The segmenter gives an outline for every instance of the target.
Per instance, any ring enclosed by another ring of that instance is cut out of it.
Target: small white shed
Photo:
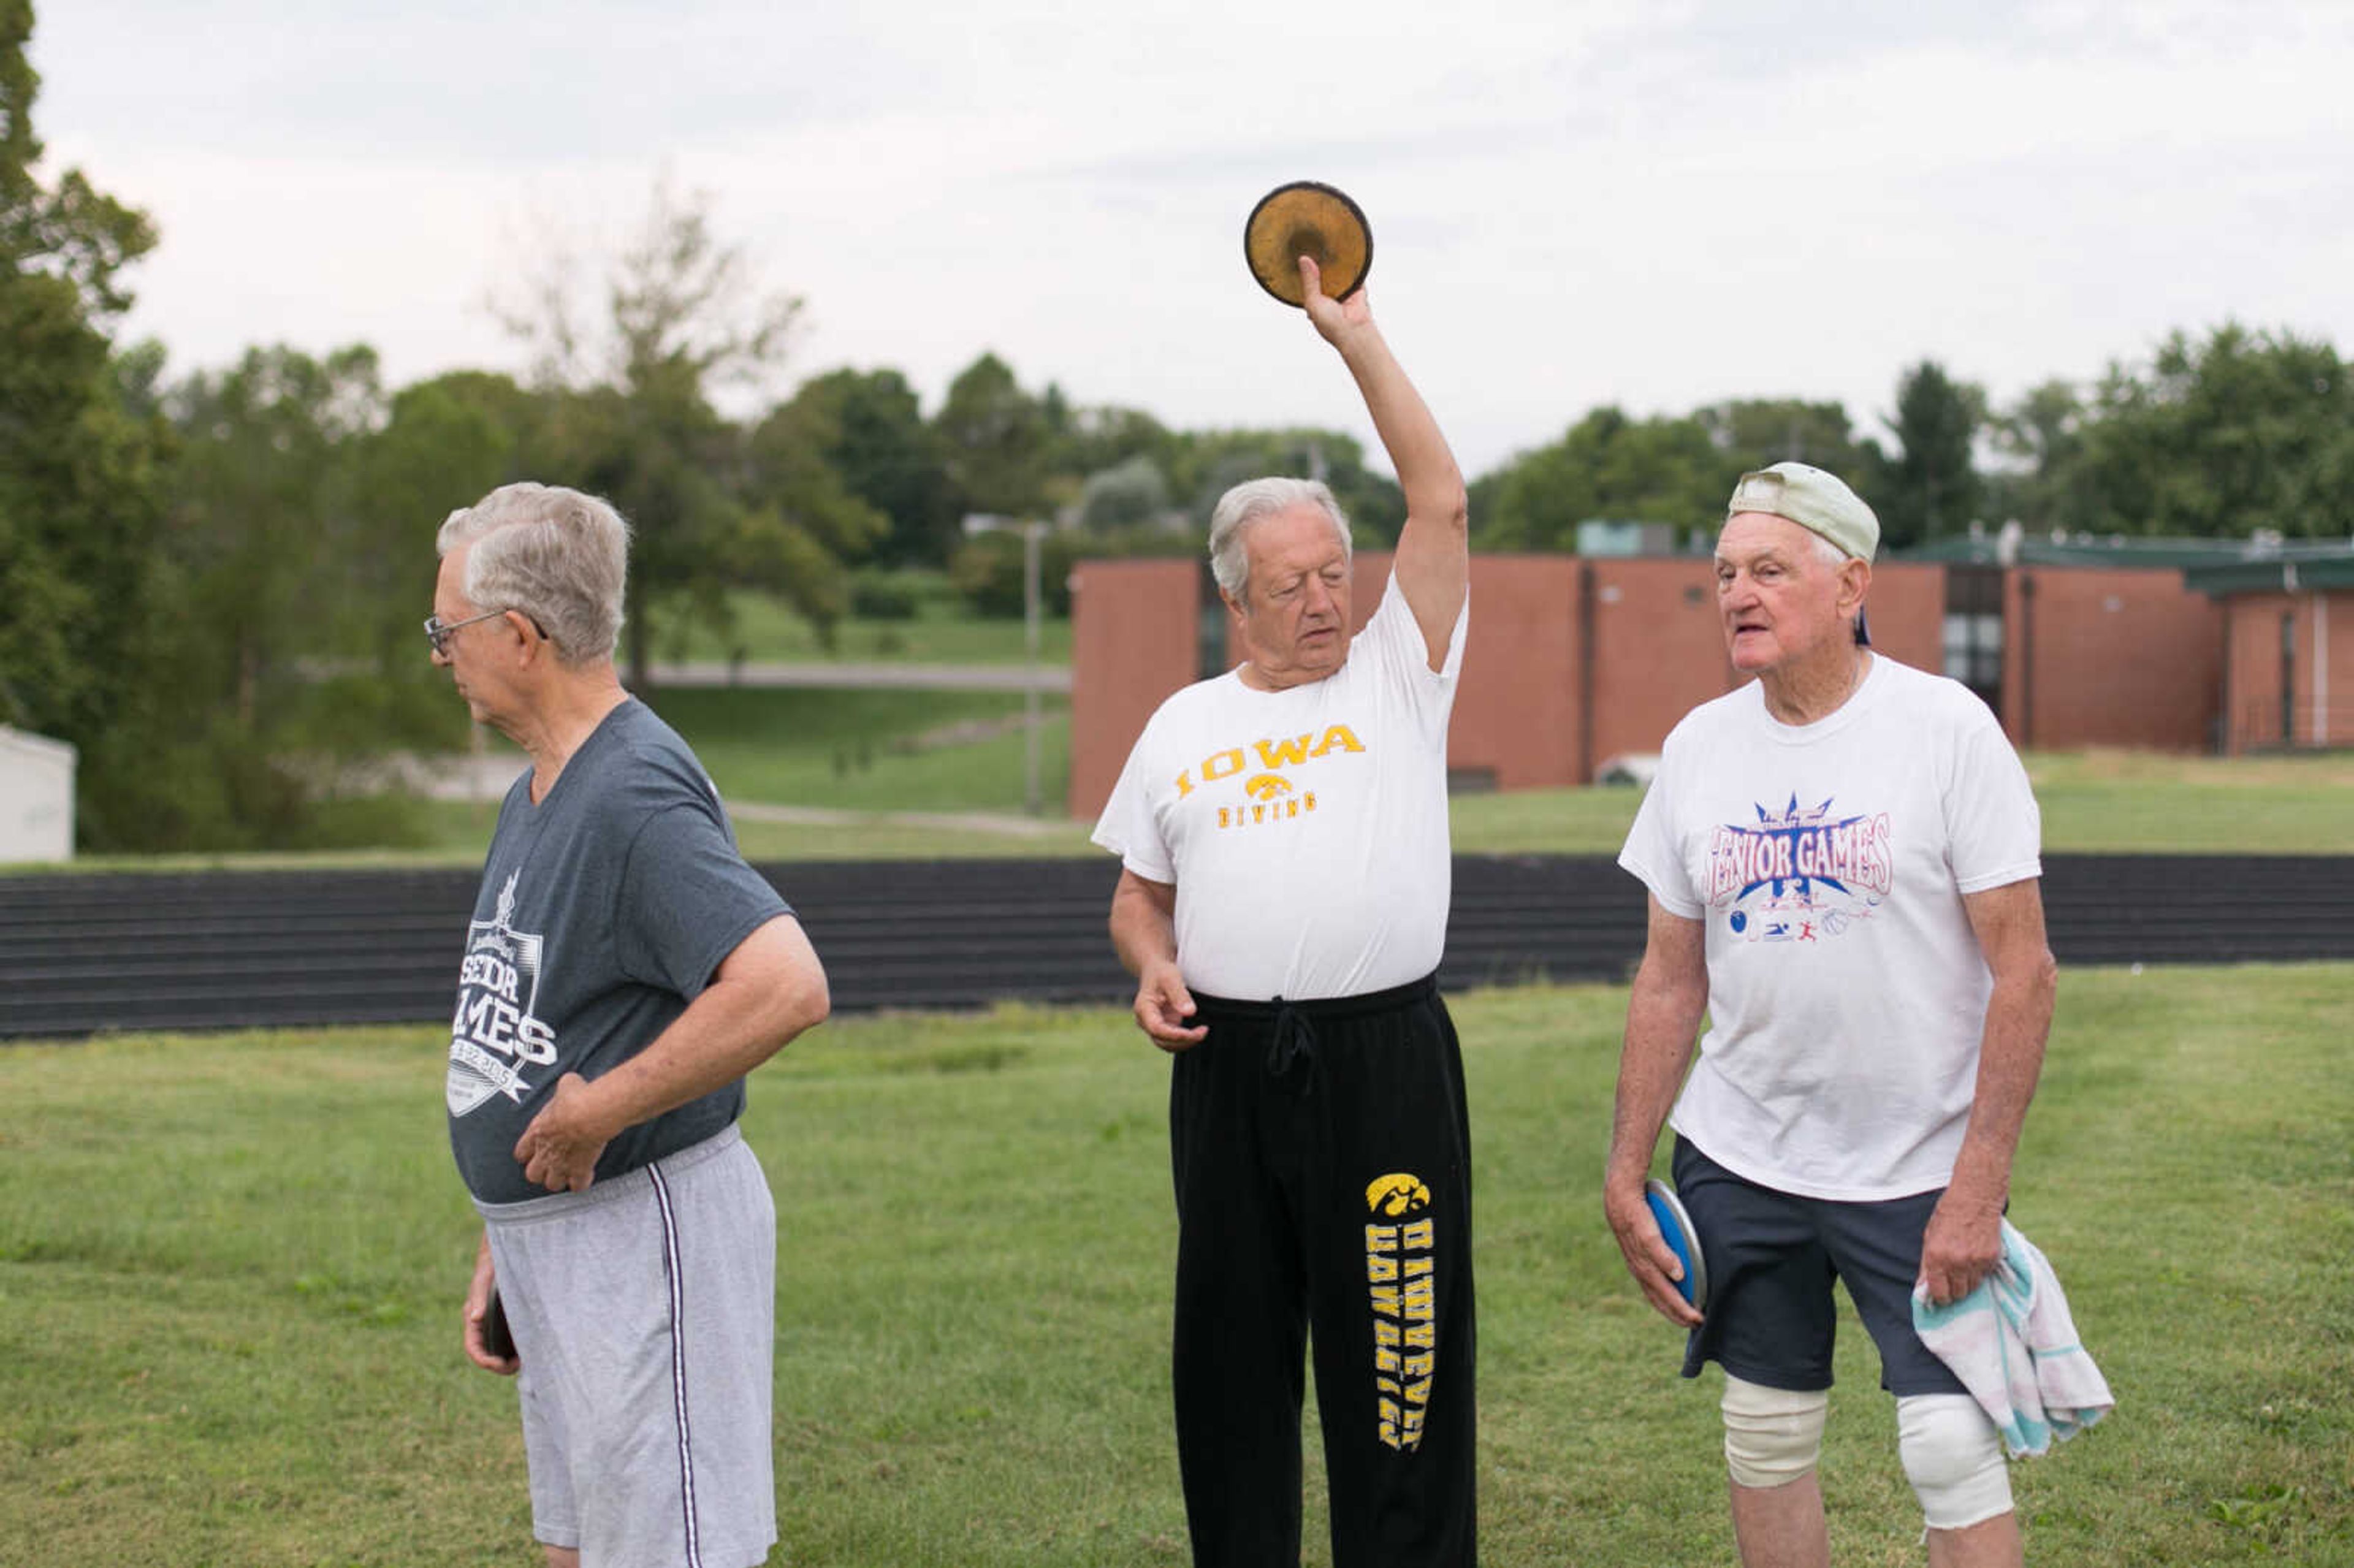
[[[77,749],[68,744],[0,725],[0,863],[65,861],[72,857]]]

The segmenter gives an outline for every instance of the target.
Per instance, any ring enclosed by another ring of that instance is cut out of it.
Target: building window
[[[1999,567],[1956,565],[1946,569],[1943,628],[1943,673],[1970,688],[1998,714],[2001,714],[2005,634],[2004,573]]]

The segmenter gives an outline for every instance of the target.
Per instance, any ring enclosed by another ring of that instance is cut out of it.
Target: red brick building
[[[2182,573],[2189,585],[2214,599],[2223,621],[2221,642],[2221,747],[2231,754],[2264,749],[2354,747],[2354,553],[2285,549],[2281,558],[2190,567]]]
[[[2354,553],[2339,550],[2285,589],[2274,561],[2269,587],[2236,577],[2187,583],[2205,572],[2259,571],[2240,566],[2184,569],[2185,554],[2212,563],[2215,547],[2175,548],[2164,565],[2112,546],[2028,546],[2000,567],[1989,544],[1947,561],[1891,560],[1877,565],[1868,605],[1873,644],[1902,662],[1962,678],[1984,697],[2021,747],[2115,747],[2187,752],[2282,745],[2354,745]],[[1740,683],[1724,655],[1709,558],[1476,555],[1471,565],[1472,618],[1450,739],[1450,768],[1463,787],[1512,789],[1587,783],[1613,756],[1655,752],[1685,711]],[[1198,560],[1081,562],[1074,577],[1071,814],[1097,815],[1147,717],[1177,687],[1237,662],[1239,636]],[[1357,555],[1352,610],[1361,627],[1388,579],[1388,554]],[[2336,603],[2339,640],[2327,642],[2331,603]]]

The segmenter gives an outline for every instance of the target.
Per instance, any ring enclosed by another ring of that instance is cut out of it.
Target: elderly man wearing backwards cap
[[[1629,1000],[1604,1205],[1629,1270],[1657,1311],[1690,1330],[1683,1375],[1719,1361],[1734,1521],[1746,1568],[1827,1563],[1829,1548],[1815,1465],[1832,1374],[1833,1277],[1843,1280],[1881,1355],[1883,1386],[1897,1396],[1900,1457],[1925,1512],[1934,1568],[2020,1563],[2021,1546],[1996,1427],[1913,1329],[1910,1296],[1917,1279],[1939,1305],[1967,1294],[1996,1264],[2013,1154],[2042,1059],[2056,990],[2040,899],[2040,816],[2023,768],[1990,711],[1962,685],[1871,652],[1861,624],[1880,527],[1871,509],[1831,473],[1787,461],[1740,479],[1714,553],[1719,607],[1733,666],[1756,679],[1692,711],[1674,729],[1619,861],[1649,889],[1648,945]],[[1704,1318],[1676,1289],[1681,1270],[1647,1207],[1643,1182],[1663,1121],[1674,1126],[1673,1179],[1701,1241],[1709,1292]]]

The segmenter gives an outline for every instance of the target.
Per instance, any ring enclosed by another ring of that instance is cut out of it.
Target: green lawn
[[[1020,619],[981,619],[972,615],[943,589],[920,600],[913,620],[882,620],[847,618],[837,625],[833,648],[823,647],[811,624],[770,596],[741,591],[729,597],[737,624],[729,634],[700,620],[685,623],[679,637],[663,639],[658,652],[663,659],[724,661],[739,656],[753,662],[823,662],[1017,664],[1027,661],[1024,625]],[[1040,660],[1046,664],[1066,665],[1070,659],[1071,630],[1068,619],[1042,620]]]
[[[914,691],[849,691],[737,688],[658,692],[652,705],[691,744],[726,798],[743,801],[879,810],[1021,811],[1023,803],[1024,736],[1021,727],[1023,698],[1017,694]],[[1069,768],[1069,724],[1066,700],[1042,696],[1041,780],[1048,808],[1059,815]]]
[[[458,1359],[454,1320],[475,1234],[440,1129],[440,1050],[430,1029],[115,1039],[0,1050],[0,1563],[80,1565],[533,1564],[511,1393]],[[832,1023],[758,1075],[747,1126],[778,1195],[781,1226],[777,1446],[783,1545],[771,1561],[803,1565],[1150,1565],[1186,1560],[1166,1404],[1167,1295],[1173,1225],[1164,1157],[1165,1066],[1118,1012],[1007,1010],[973,1017],[881,1016]],[[2100,1429],[2013,1473],[2033,1561],[2056,1564],[2354,1563],[2354,1080],[2343,1069],[2354,966],[2069,972],[2050,1065],[2021,1157],[2012,1216],[2052,1254],[2122,1406]],[[1678,1340],[1626,1284],[1596,1202],[1624,990],[1592,987],[1484,993],[1459,1000],[1479,1181],[1483,1556],[1497,1567],[1730,1563],[1712,1379],[1674,1378]],[[1823,1470],[1841,1564],[1917,1564],[1917,1526],[1867,1343],[1848,1322]],[[1309,1562],[1325,1560],[1313,1501]]]

